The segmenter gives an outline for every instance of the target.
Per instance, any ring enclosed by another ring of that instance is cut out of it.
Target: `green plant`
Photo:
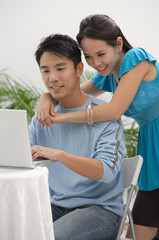
[[[88,80],[92,78],[95,74],[95,73],[88,70],[84,71],[80,79],[80,84],[87,81]]]
[[[23,79],[18,79],[16,80],[8,74],[6,74],[4,70],[1,70],[0,73],[0,108],[13,109],[25,109],[27,112],[28,116],[28,120],[30,121],[35,112],[35,108],[36,104],[42,93],[42,91],[38,89],[31,83],[27,83],[22,80]]]
[[[132,157],[136,155],[137,149],[138,136],[138,132],[139,128],[134,125],[136,125],[135,121],[133,121],[129,128],[124,128],[124,134],[125,142],[127,150],[127,157]]]

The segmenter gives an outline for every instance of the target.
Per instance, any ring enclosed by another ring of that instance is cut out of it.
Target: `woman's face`
[[[117,41],[117,46],[115,47],[113,47],[109,45],[103,40],[99,40],[88,38],[85,37],[81,42],[81,47],[82,47],[85,58],[88,64],[89,65],[102,75],[105,76],[110,75],[108,74],[112,73],[117,76],[119,72],[120,65],[122,60],[122,56],[121,52],[122,46],[122,41]]]

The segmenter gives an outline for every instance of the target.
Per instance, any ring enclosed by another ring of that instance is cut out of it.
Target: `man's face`
[[[74,94],[76,93],[76,91],[79,87],[78,65],[76,70],[72,61],[65,57],[59,57],[49,52],[45,52],[41,57],[40,62],[40,69],[42,77],[43,80],[46,87],[51,94],[53,98],[58,100],[60,101],[69,98]]]

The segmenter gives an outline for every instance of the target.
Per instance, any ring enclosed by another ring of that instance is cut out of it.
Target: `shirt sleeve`
[[[36,145],[38,145],[37,136],[37,122],[35,114],[34,117],[33,117],[31,122],[29,126],[29,132],[30,138],[31,146]]]
[[[100,89],[105,91],[112,92],[111,84],[111,80],[113,77],[113,75],[111,74],[107,76],[103,76],[98,73],[92,77],[92,81],[96,87]]]
[[[126,154],[127,153],[124,141],[122,120],[118,120],[116,121],[112,121],[108,122],[108,123],[97,142],[96,147],[93,158],[100,160],[101,160],[103,165],[104,171],[102,179],[99,180],[102,182],[109,183],[113,181],[116,177],[119,172],[120,172],[121,168],[122,161]]]
[[[144,61],[147,60],[150,62],[154,62],[155,63],[156,61],[152,56],[143,49],[141,48],[132,48],[132,49],[128,51],[124,57],[120,67],[118,79],[119,77],[119,81],[120,79],[123,75],[125,73],[129,71],[135,66],[139,64],[139,63]]]

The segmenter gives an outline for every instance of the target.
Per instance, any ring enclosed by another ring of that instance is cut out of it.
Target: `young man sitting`
[[[55,240],[73,240],[78,239],[82,240],[109,239],[115,240],[123,211],[122,194],[122,184],[121,171],[122,161],[126,153],[123,134],[123,128],[121,120],[90,124],[63,123],[59,124],[52,123],[52,127],[41,127],[41,125],[37,120],[35,114],[30,125],[30,135],[32,147],[32,154],[34,159],[40,156],[51,159],[52,163],[47,165],[49,172],[49,179],[50,197],[54,226]],[[42,78],[47,89],[58,102],[55,107],[55,112],[53,119],[60,117],[60,113],[65,113],[72,112],[87,108],[89,122],[91,123],[91,106],[104,103],[103,101],[88,95],[81,91],[79,79],[83,71],[83,64],[81,61],[81,52],[76,42],[68,36],[56,34],[47,37],[40,43],[35,54],[38,65],[39,65]]]

